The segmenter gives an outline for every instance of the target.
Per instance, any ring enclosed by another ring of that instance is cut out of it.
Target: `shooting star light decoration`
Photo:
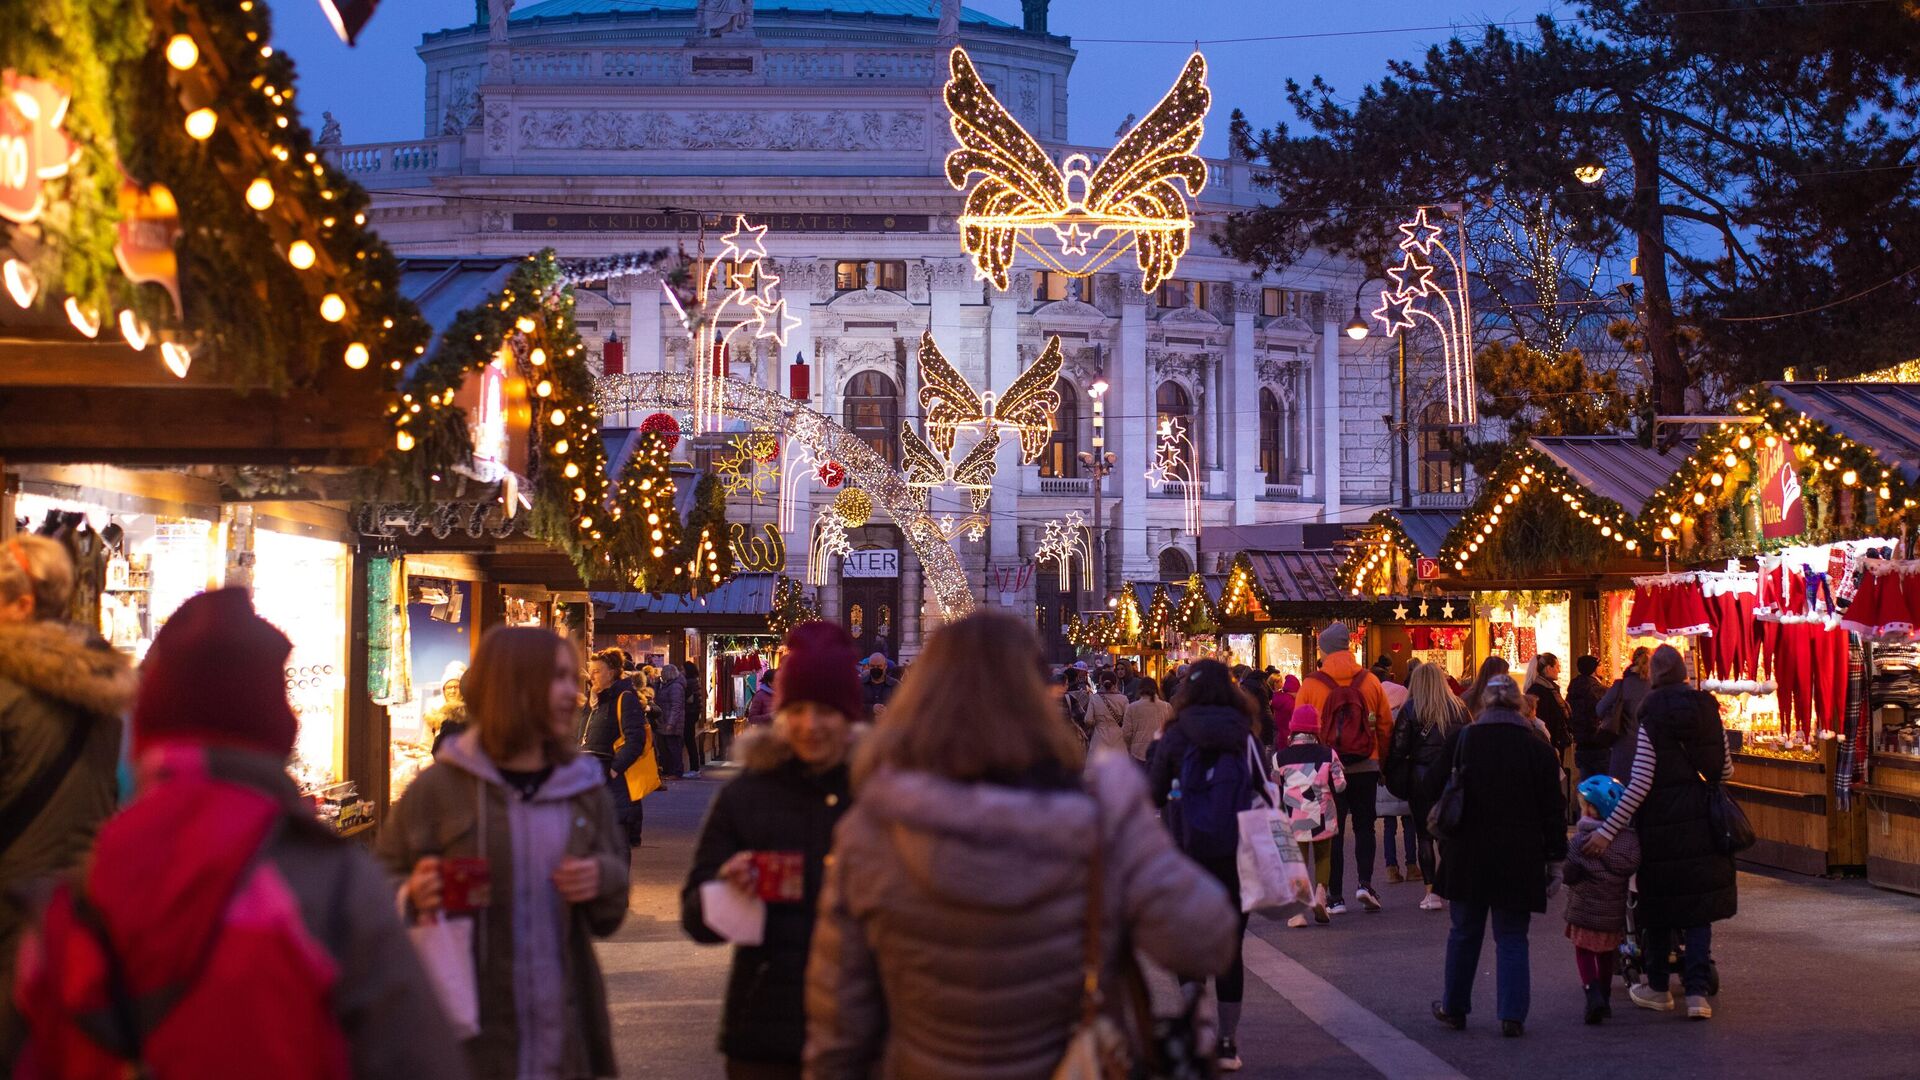
[[[1412,219],[1399,225],[1401,262],[1385,271],[1393,286],[1381,292],[1379,305],[1370,313],[1390,334],[1413,329],[1421,319],[1433,325],[1441,339],[1449,423],[1455,425],[1477,424],[1477,393],[1471,332],[1472,328],[1465,228],[1461,222],[1461,251],[1457,257],[1443,240],[1444,228],[1428,219],[1429,207],[1419,207]],[[1442,284],[1435,274],[1442,260],[1452,272],[1452,284]],[[1418,303],[1431,298],[1432,304]]]
[[[1201,529],[1200,486],[1194,474],[1195,447],[1187,435],[1184,423],[1175,417],[1164,416],[1159,419],[1153,465],[1144,473],[1150,488],[1157,492],[1172,484],[1179,484],[1184,504],[1186,531],[1197,536]]]
[[[950,78],[943,90],[957,147],[944,162],[950,186],[968,193],[959,222],[963,248],[973,259],[977,274],[1003,292],[1009,288],[1009,271],[1017,252],[1024,251],[1048,268],[1077,278],[1095,274],[1132,249],[1143,275],[1142,290],[1151,295],[1174,271],[1188,248],[1193,225],[1188,202],[1202,191],[1209,175],[1205,162],[1196,153],[1211,100],[1204,56],[1193,52],[1167,95],[1095,166],[1086,154],[1070,154],[1058,165],[994,96],[961,47],[950,53]]]
[[[848,554],[854,549],[847,533],[847,523],[834,510],[830,509],[821,513],[815,520],[809,547],[808,584],[815,585],[823,583],[827,578],[831,558]]]
[[[791,313],[778,289],[780,278],[764,268],[766,225],[752,226],[744,215],[738,215],[732,231],[724,235],[719,259],[705,259],[704,242],[696,268],[701,270],[694,289],[695,311],[691,317],[667,282],[661,283],[670,304],[693,339],[694,400],[690,427],[695,435],[719,430],[725,417],[721,386],[726,378],[729,353],[736,336],[747,335],[744,340],[771,340],[776,350],[784,349],[789,335],[802,321]]]
[[[1035,555],[1035,564],[1053,562],[1057,566],[1060,589],[1064,592],[1071,589],[1073,561],[1078,557],[1082,569],[1083,591],[1091,591],[1093,587],[1091,533],[1080,510],[1069,511],[1063,520],[1054,520],[1047,523]]]

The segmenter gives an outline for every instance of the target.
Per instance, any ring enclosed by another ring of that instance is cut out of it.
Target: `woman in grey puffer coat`
[[[856,761],[857,801],[838,826],[808,967],[806,1076],[826,1080],[884,1077],[906,1080],[1040,1080],[1053,1074],[1079,1017],[1092,867],[1101,866],[1103,985],[1110,1006],[1121,1002],[1122,940],[1180,976],[1213,977],[1229,964],[1239,923],[1219,883],[1177,852],[1148,804],[1139,770],[1122,753],[1098,752],[1083,772],[1072,734],[1059,722],[1036,661],[1039,646],[1023,620],[982,613],[950,625],[934,634]]]

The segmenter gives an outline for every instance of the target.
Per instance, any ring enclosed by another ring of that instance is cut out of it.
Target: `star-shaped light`
[[[787,301],[783,298],[772,303],[755,302],[751,305],[754,312],[754,318],[749,322],[757,339],[773,339],[779,346],[784,347],[790,334],[801,325],[802,320],[788,312]]]
[[[1382,292],[1380,304],[1371,313],[1372,317],[1383,326],[1386,334],[1391,335],[1402,330],[1410,330],[1414,327],[1413,298],[1403,293],[1388,290]]]
[[[1433,265],[1420,260],[1412,251],[1404,252],[1401,264],[1386,269],[1386,275],[1393,281],[1396,291],[1411,298],[1428,294],[1436,290],[1432,278],[1434,271]]]
[[[745,215],[737,216],[734,230],[722,237],[722,258],[740,261],[757,260],[765,257],[764,238],[768,229],[767,225],[750,226]]]
[[[1412,219],[1397,227],[1403,238],[1399,245],[1403,251],[1416,252],[1424,256],[1429,255],[1433,246],[1439,242],[1444,230],[1440,226],[1428,220],[1428,207],[1418,207]]]
[[[1452,619],[1454,616],[1454,606],[1450,600],[1442,606],[1442,617],[1445,619]]]
[[[1420,602],[1418,609],[1418,613],[1420,617],[1425,618],[1429,616],[1429,603],[1424,597]]]
[[[1063,229],[1058,225],[1053,225],[1053,230],[1060,243],[1062,253],[1066,255],[1085,256],[1088,242],[1092,239],[1094,234],[1084,231],[1076,221]]]
[[[1394,608],[1393,611],[1396,621],[1406,621],[1409,610],[1403,602]]]

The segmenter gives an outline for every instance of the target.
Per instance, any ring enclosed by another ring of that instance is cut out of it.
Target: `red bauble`
[[[846,479],[846,470],[841,464],[834,460],[830,459],[818,466],[815,472],[816,478],[823,487],[830,490],[839,488]]]
[[[640,426],[640,430],[645,433],[660,434],[666,448],[670,453],[677,445],[681,430],[677,419],[669,413],[657,412],[646,417]]]

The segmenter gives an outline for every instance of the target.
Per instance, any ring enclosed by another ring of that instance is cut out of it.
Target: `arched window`
[[[1074,389],[1065,379],[1057,381],[1056,388],[1062,402],[1053,419],[1054,427],[1048,443],[1039,462],[1039,476],[1055,478],[1070,478],[1078,475],[1078,404]]]
[[[897,434],[899,427],[897,386],[890,377],[880,372],[866,371],[855,375],[846,385],[845,396],[846,427],[891,466],[897,462]]]
[[[1178,547],[1169,547],[1161,551],[1159,558],[1159,576],[1162,581],[1186,581],[1193,572],[1192,563],[1185,551]]]
[[[1188,474],[1197,481],[1198,477],[1197,463],[1193,455],[1199,440],[1195,426],[1191,399],[1187,391],[1178,382],[1168,381],[1162,383],[1156,392],[1156,441],[1159,420],[1173,419],[1178,421],[1188,441]]]
[[[1285,483],[1287,469],[1282,449],[1283,414],[1280,402],[1272,390],[1264,387],[1259,392],[1259,467],[1267,484]]]
[[[1452,441],[1445,404],[1437,402],[1428,405],[1421,411],[1418,428],[1418,448],[1419,492],[1424,493],[1457,493],[1464,490],[1464,470],[1452,453]]]

